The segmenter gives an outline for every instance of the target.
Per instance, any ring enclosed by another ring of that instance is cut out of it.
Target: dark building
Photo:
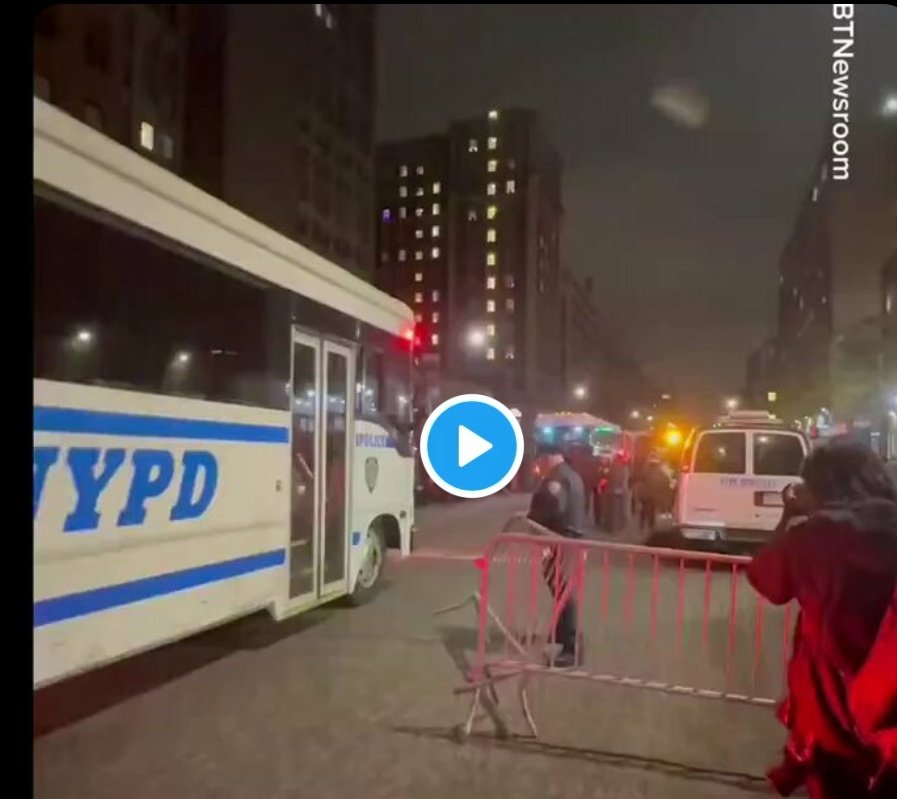
[[[562,335],[561,366],[565,385],[574,390],[566,406],[588,410],[599,416],[628,425],[631,411],[642,408],[655,408],[660,404],[666,409],[672,407],[672,396],[666,395],[658,401],[657,392],[648,382],[626,346],[620,331],[612,328],[597,307],[591,278],[580,281],[565,269],[562,273],[563,296],[561,322]],[[580,386],[586,397],[578,399],[575,392]]]
[[[882,300],[881,304],[882,314],[882,333],[884,344],[882,355],[882,384],[885,398],[883,454],[890,458],[897,458],[897,250],[895,250],[882,269]]]
[[[744,402],[751,409],[764,409],[774,413],[778,411],[780,384],[777,341],[773,338],[765,341],[748,356],[746,373],[747,375],[744,393]]]
[[[897,220],[897,126],[893,118],[860,119],[851,127],[850,172],[848,180],[832,180],[829,159],[830,148],[827,144],[780,260],[779,320],[776,339],[778,388],[783,416],[813,421],[824,415],[838,429],[870,429],[872,441],[883,409],[882,365],[891,348],[881,326],[883,264],[893,253]]]
[[[98,5],[52,5],[38,16],[35,26],[35,94],[174,170],[192,182],[253,217],[356,273],[369,274],[373,266],[373,224],[374,6],[366,4],[326,4]]]
[[[451,122],[448,133],[380,145],[377,152],[378,258],[377,283],[413,307],[420,323],[421,346],[446,379],[471,381],[520,406],[534,401],[552,408],[563,394],[561,360],[559,237],[561,220],[560,161],[533,111],[513,110],[491,111],[480,118]]]
[[[36,16],[34,26],[34,94],[126,145],[176,171],[180,171],[183,153],[185,100],[184,73],[187,44],[187,7],[183,5],[121,4],[60,4],[47,7]]]
[[[376,182],[379,207],[377,283],[380,288],[401,299],[414,309],[419,350],[437,361],[445,346],[443,331],[448,329],[448,242],[450,151],[448,137],[436,135],[401,142],[384,144],[377,148],[376,167]]]

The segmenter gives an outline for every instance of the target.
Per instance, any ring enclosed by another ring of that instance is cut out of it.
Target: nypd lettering
[[[97,531],[101,521],[100,501],[115,476],[130,463],[130,481],[123,506],[117,512],[114,523],[119,527],[140,527],[145,521],[150,503],[170,503],[168,516],[171,523],[198,519],[206,513],[214,501],[218,484],[218,461],[210,451],[190,450],[183,453],[178,463],[170,451],[158,449],[135,449],[113,448],[40,446],[33,449],[33,515],[38,515],[48,477],[55,470],[64,470],[70,479],[75,501],[64,522],[62,530],[68,534]]]

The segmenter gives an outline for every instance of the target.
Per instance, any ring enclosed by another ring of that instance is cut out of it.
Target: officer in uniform
[[[585,513],[585,488],[581,477],[571,466],[562,448],[553,446],[542,450],[547,457],[547,473],[532,496],[528,518],[558,535],[568,538],[582,538]],[[577,627],[576,606],[572,594],[566,601],[560,613],[553,634],[554,642],[561,645],[561,654],[552,662],[559,666],[571,666],[575,664]],[[566,590],[570,563],[564,563],[563,556],[558,561],[558,554],[562,549],[553,549],[543,568],[544,578],[556,601]]]

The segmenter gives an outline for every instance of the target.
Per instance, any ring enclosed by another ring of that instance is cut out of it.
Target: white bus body
[[[413,458],[403,416],[410,411],[410,309],[310,251],[263,226],[36,98],[34,102],[35,277],[34,484],[34,686],[40,686],[264,608],[278,619],[345,595],[367,595],[381,574],[386,545],[410,553],[413,528]]]

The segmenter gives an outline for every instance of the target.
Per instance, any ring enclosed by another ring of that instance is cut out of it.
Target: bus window
[[[359,367],[358,394],[357,411],[363,416],[375,415],[380,412],[383,377],[383,353],[369,347],[362,350]]]

